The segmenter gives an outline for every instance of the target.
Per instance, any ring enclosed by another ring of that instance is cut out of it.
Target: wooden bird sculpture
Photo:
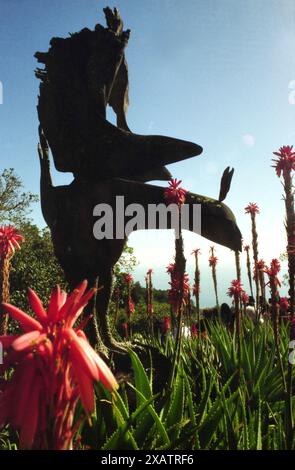
[[[128,71],[124,53],[130,31],[125,31],[118,11],[105,8],[107,28],[97,24],[94,31],[86,29],[65,39],[55,38],[50,41],[51,47],[48,53],[36,53],[37,60],[45,64],[45,70],[37,69],[36,76],[41,79],[38,112],[40,123],[40,143],[38,147],[41,170],[41,203],[44,219],[50,228],[55,252],[72,289],[83,279],[87,279],[91,287],[99,284],[102,288],[96,297],[93,307],[99,328],[90,330],[90,341],[96,343],[98,333],[106,347],[116,350],[123,350],[112,337],[108,322],[108,307],[112,290],[113,268],[120,257],[126,242],[126,237],[99,240],[94,237],[93,230],[95,219],[93,211],[98,204],[107,204],[114,209],[117,195],[124,196],[125,206],[134,203],[140,204],[147,211],[150,204],[164,203],[164,188],[144,183],[154,179],[169,180],[170,174],[164,165],[200,154],[203,149],[196,144],[164,136],[142,136],[132,133],[127,125],[126,114],[128,106]],[[241,234],[231,210],[220,201],[187,192],[186,203],[192,211],[194,204],[201,204],[201,235],[234,251],[241,250]],[[54,187],[51,179],[49,161],[49,146],[57,170],[73,172],[75,178],[70,185]],[[106,104],[112,105],[117,117],[117,128],[106,120]],[[225,192],[230,188],[227,177]],[[124,225],[129,219],[124,213]],[[147,222],[144,228],[149,228]]]

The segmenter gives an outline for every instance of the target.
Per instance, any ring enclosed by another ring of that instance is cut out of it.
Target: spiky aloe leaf
[[[129,416],[129,407],[128,398],[127,396],[125,383],[123,383],[120,390],[121,392],[121,396],[127,411],[127,412]]]
[[[250,381],[252,378],[252,366],[248,350],[247,345],[247,344],[244,339],[241,343],[241,360],[244,370],[246,376]]]
[[[204,418],[202,423],[198,430],[200,438],[202,449],[206,449],[209,445],[212,440],[222,418],[224,410],[222,404],[222,394],[219,394],[214,403],[209,410]],[[222,389],[223,394],[228,390],[233,379],[236,374],[235,372],[227,382]],[[226,399],[226,403],[229,404],[235,400],[238,395],[238,390],[235,392],[230,394],[230,396]]]
[[[145,400],[128,418],[127,420],[124,420],[118,408],[117,408],[115,412],[117,419],[121,417],[121,422],[119,421],[119,425],[117,429],[107,440],[102,449],[103,450],[114,450],[118,449],[122,450],[129,449],[138,450],[139,448],[134,438],[132,428],[138,418],[150,405],[154,399],[152,396],[149,400]],[[116,405],[114,402],[114,408]]]
[[[262,368],[264,367],[263,358],[263,351],[265,347],[265,343],[264,338],[260,338],[262,339],[258,342],[258,349],[256,359],[256,364],[255,362],[254,367],[255,365],[253,375],[255,382],[257,379],[257,378],[261,373]]]
[[[148,406],[144,410],[144,412],[140,413],[138,416],[142,415],[142,420],[139,419],[134,433],[135,438],[140,442],[140,438],[143,434],[145,437],[148,431],[150,427],[155,424],[155,429],[161,437],[164,443],[170,443],[170,440],[164,425],[161,420],[151,403],[152,403],[155,397],[151,397],[148,401]],[[129,385],[139,396],[140,400],[143,404],[138,408],[141,408],[146,402],[146,400],[139,390],[138,390],[130,384]]]
[[[233,410],[230,410],[229,407],[231,403],[228,401],[226,399],[223,391],[221,391],[221,395],[223,408],[224,412],[224,419],[227,431],[228,447],[229,450],[237,450],[238,436],[237,438],[236,432],[233,425],[234,419],[236,415],[237,411],[237,403]]]
[[[261,400],[259,397],[258,404],[257,423],[257,431],[256,446],[256,450],[262,450],[262,444],[261,425]]]
[[[112,394],[105,389],[99,381],[95,385],[96,397],[97,395],[96,405],[97,413],[99,409],[99,411],[103,420],[105,424],[106,430],[106,434],[109,435],[114,432],[117,427],[117,423],[116,418],[113,412],[113,399]]]
[[[149,400],[152,396],[152,390],[150,382],[145,370],[140,360],[137,355],[133,350],[129,349],[128,351],[131,359],[132,366],[134,373],[135,386],[138,392],[141,392],[136,395],[137,399],[137,406],[141,405],[145,400]]]
[[[127,420],[129,417],[129,411],[127,407],[126,406],[125,402],[121,396],[120,393],[116,392],[114,394],[114,401],[116,405],[115,409],[117,409],[124,420]],[[125,393],[126,395],[126,390]]]
[[[170,405],[166,416],[165,417],[165,424],[166,428],[171,428],[175,423],[179,423],[183,420],[184,404],[184,382],[183,373],[181,370],[177,375],[173,389],[171,397]],[[170,435],[169,433],[170,439],[174,440],[178,438],[179,434],[176,428]]]
[[[174,449],[172,450],[180,449],[184,450],[187,449],[191,449],[195,444],[195,438],[196,430],[197,426],[192,426],[191,422],[186,421],[182,421],[184,422],[177,424],[177,423],[173,426],[179,428],[179,437],[173,441],[171,441],[170,448],[166,445],[159,448],[158,450],[165,450]],[[170,430],[167,431],[170,432]]]
[[[239,390],[239,394],[241,406],[242,418],[243,427],[242,430],[242,435],[243,445],[242,450],[250,450],[249,434],[247,417],[245,399],[244,395],[240,389]]]
[[[197,421],[199,425],[199,427],[202,423],[205,416],[206,411],[209,399],[213,384],[213,380],[212,376],[211,376],[208,384],[207,384],[205,392],[199,405],[197,408]]]
[[[196,424],[196,413],[193,401],[193,397],[191,388],[187,375],[185,375],[184,378],[186,395],[186,399],[189,417],[192,424],[194,427]]]

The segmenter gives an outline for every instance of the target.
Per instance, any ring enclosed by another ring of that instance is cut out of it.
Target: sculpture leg
[[[126,348],[124,348],[123,344],[117,342],[113,337],[111,329],[109,322],[108,313],[109,302],[111,297],[113,280],[113,272],[111,268],[101,271],[98,277],[98,283],[99,287],[103,287],[98,291],[96,298],[96,317],[98,325],[98,328],[102,342],[107,348],[113,351],[124,353],[126,352]]]
[[[96,311],[97,295],[100,295],[96,293],[89,302],[85,309],[85,316],[91,315],[91,317],[87,324],[85,328],[85,332],[90,343],[93,347],[99,350],[103,349],[103,341],[100,334],[97,320]],[[97,288],[98,282],[98,278],[88,281],[89,288],[93,287]]]

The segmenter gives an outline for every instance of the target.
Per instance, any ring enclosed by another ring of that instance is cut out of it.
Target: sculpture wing
[[[192,213],[194,204],[201,204],[201,235],[209,240],[222,245],[234,251],[241,251],[242,247],[242,238],[241,233],[237,225],[234,214],[228,206],[214,199],[204,196],[195,194],[188,192],[186,198],[186,203],[190,208],[190,216]],[[114,181],[114,185],[112,189],[113,194],[120,195],[124,195],[125,199],[125,205],[135,203],[142,205],[147,212],[149,204],[159,204],[164,202],[164,188],[132,181],[127,181],[118,179]],[[192,223],[189,229],[193,231]],[[189,220],[192,221],[192,216]]]

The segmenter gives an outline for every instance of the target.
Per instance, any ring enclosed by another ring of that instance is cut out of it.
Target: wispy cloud
[[[255,144],[255,139],[253,135],[251,134],[246,134],[242,136],[242,140],[245,146],[249,147],[250,148],[254,146]]]

